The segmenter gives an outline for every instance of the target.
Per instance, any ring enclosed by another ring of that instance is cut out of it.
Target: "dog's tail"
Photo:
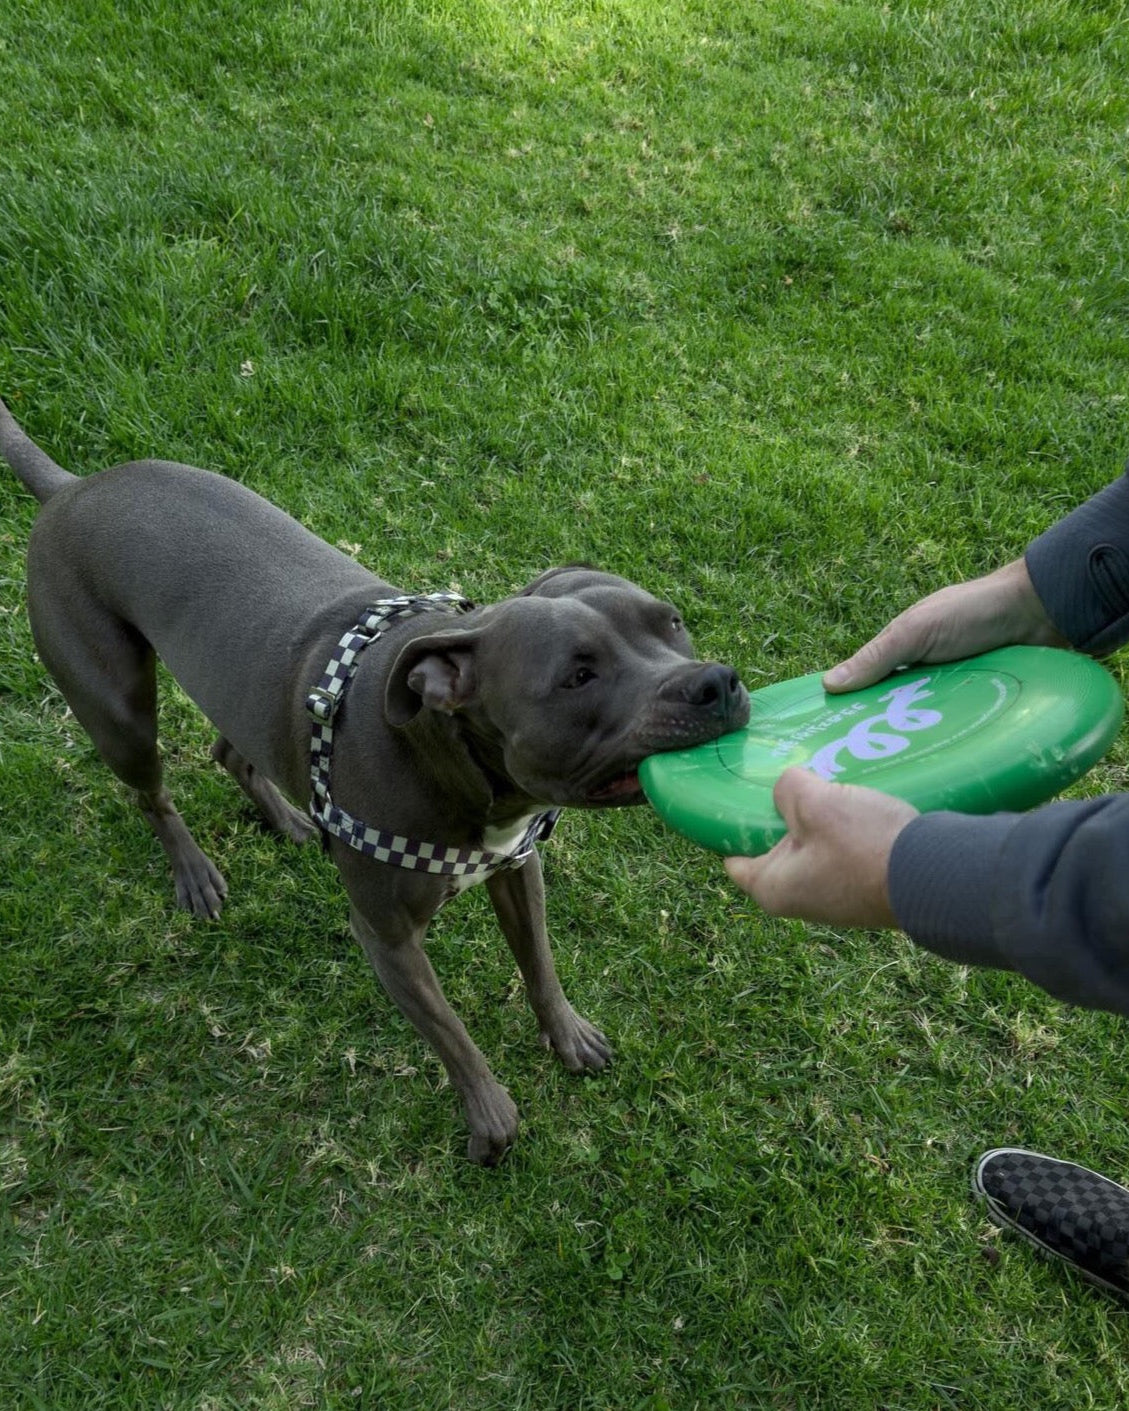
[[[24,433],[6,407],[0,401],[0,453],[6,459],[22,482],[42,504],[58,491],[77,478],[57,464]]]

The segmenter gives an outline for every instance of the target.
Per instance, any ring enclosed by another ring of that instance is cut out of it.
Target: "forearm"
[[[1031,582],[1052,623],[1074,647],[1099,657],[1129,642],[1129,471],[1037,538],[1028,548],[1025,559]]]
[[[888,876],[890,900],[899,924],[918,944],[957,962],[1019,971],[1051,993],[1070,1002],[1129,1015],[1129,794],[1091,800],[1060,802],[1023,815],[1004,814],[981,818],[947,813],[920,816],[903,829],[891,852]]]

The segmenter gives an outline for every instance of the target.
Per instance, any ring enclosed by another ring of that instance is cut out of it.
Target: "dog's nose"
[[[681,678],[678,684],[677,694],[686,704],[712,712],[722,720],[743,723],[748,711],[748,694],[734,669],[717,663],[706,663]]]
[[[696,674],[689,686],[687,697],[688,703],[699,706],[723,706],[728,699],[737,693],[741,685],[735,672],[718,664],[710,664]]]

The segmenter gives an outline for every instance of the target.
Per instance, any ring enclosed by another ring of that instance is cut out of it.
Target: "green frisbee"
[[[701,846],[726,855],[758,855],[769,850],[787,831],[772,801],[773,786],[784,769],[797,764],[828,780],[867,786],[904,799],[922,811],[949,809],[971,813],[1024,810],[1053,797],[1101,759],[1120,729],[1125,706],[1118,685],[1102,667],[1085,656],[1053,648],[1008,647],[957,662],[909,668],[855,693],[831,695],[822,690],[820,673],[802,676],[752,692],[749,726],[704,745],[650,756],[639,769],[646,797],[666,824]]]

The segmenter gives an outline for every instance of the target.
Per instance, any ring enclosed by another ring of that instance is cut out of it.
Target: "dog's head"
[[[696,745],[742,727],[749,716],[748,694],[732,668],[698,660],[677,610],[624,579],[587,567],[548,570],[516,596],[474,611],[446,630],[415,638],[400,651],[386,686],[386,713],[391,724],[404,727],[423,711],[459,714],[492,763],[517,789],[540,803],[574,806],[617,806],[642,802],[637,769],[647,754]]]

